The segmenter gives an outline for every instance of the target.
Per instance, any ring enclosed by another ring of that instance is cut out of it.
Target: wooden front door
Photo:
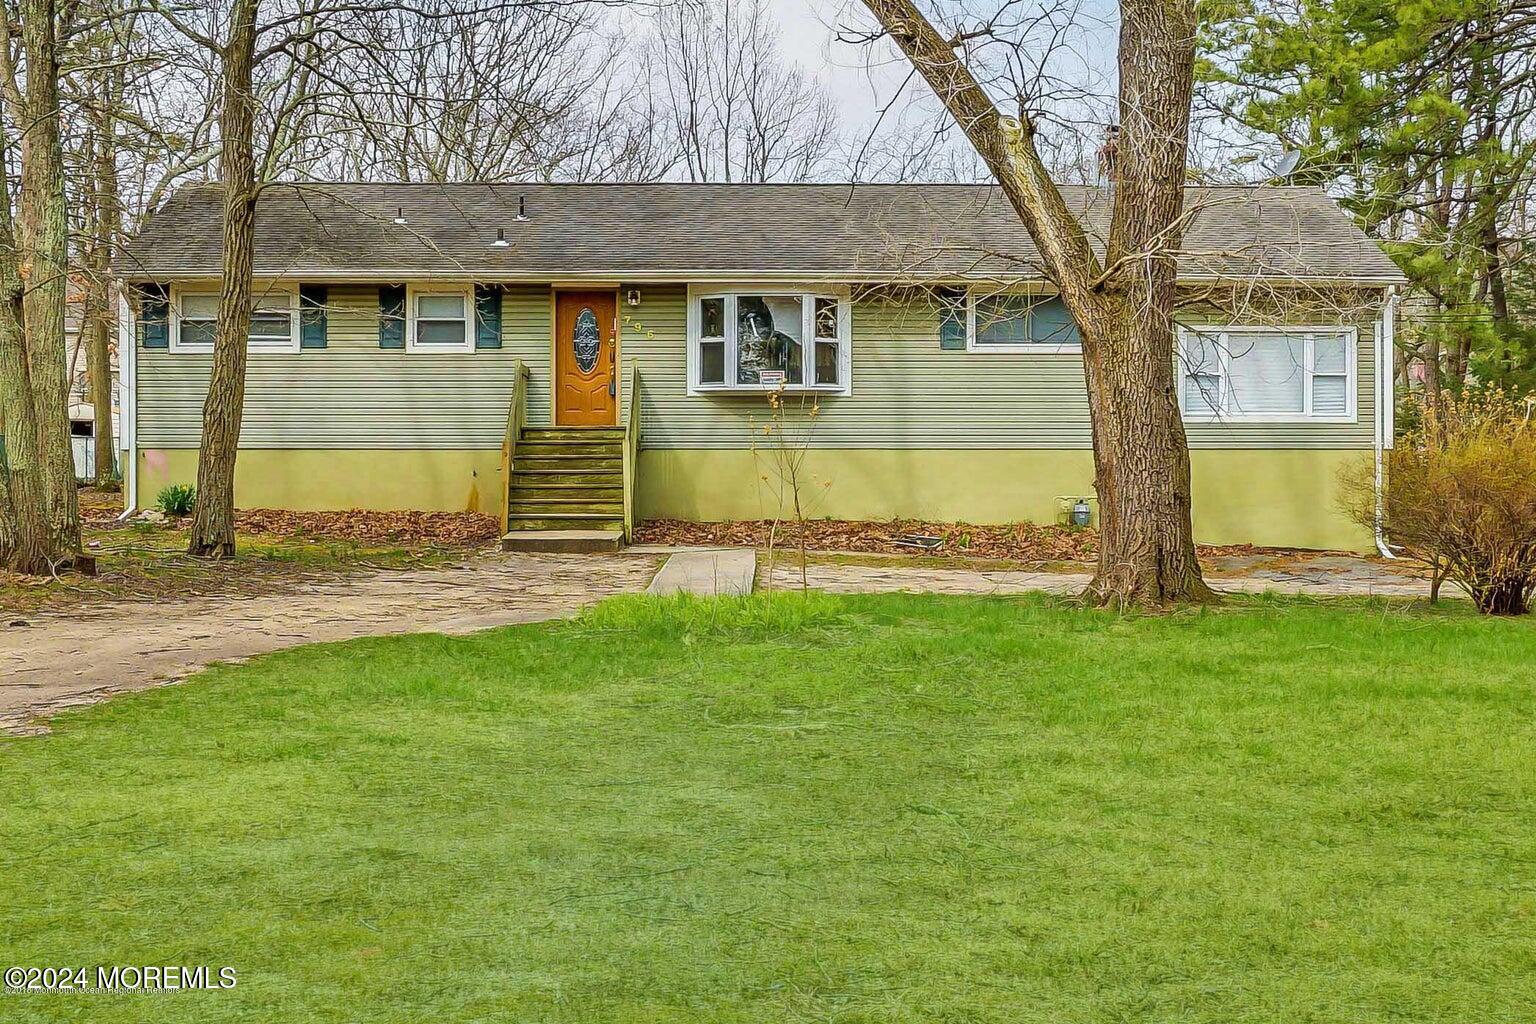
[[[616,293],[609,291],[562,291],[556,292],[555,340],[555,364],[556,424],[575,426],[614,426],[617,422],[617,385],[615,339]]]

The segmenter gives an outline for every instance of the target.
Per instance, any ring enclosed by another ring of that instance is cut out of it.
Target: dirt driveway
[[[253,597],[196,599],[159,603],[105,603],[61,613],[8,614],[0,631],[0,731],[43,731],[33,720],[73,706],[96,702],[118,692],[141,689],[178,679],[209,663],[244,658],[306,643],[410,632],[464,633],[489,627],[559,618],[612,594],[643,591],[659,566],[659,557],[643,555],[547,555],[484,553],[449,566],[358,574]]]

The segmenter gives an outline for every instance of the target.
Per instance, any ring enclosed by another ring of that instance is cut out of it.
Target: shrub
[[[157,496],[157,508],[168,516],[179,517],[188,515],[192,510],[195,499],[195,487],[188,485],[177,485],[165,486]]]
[[[1381,517],[1383,531],[1411,557],[1429,564],[1438,580],[1445,577],[1465,591],[1484,614],[1525,614],[1536,587],[1536,424],[1532,423],[1533,399],[1516,398],[1499,389],[1490,388],[1443,396],[1439,403],[1424,401],[1414,425],[1399,437],[1389,456]],[[1361,501],[1362,487],[1354,486],[1356,518],[1370,526],[1375,519],[1374,501]]]

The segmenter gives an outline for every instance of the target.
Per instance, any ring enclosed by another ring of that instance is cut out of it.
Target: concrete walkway
[[[460,634],[497,626],[565,617],[611,594],[643,591],[660,559],[654,556],[505,554],[477,555],[449,567],[358,574],[256,597],[219,597],[160,603],[110,603],[58,613],[12,614],[0,621],[0,732],[44,731],[31,722],[70,707],[93,703],[117,693],[170,683],[214,662],[232,661],[308,643],[417,632]]]
[[[648,588],[648,593],[660,595],[688,593],[706,596],[738,596],[752,593],[756,572],[756,553],[751,548],[703,548],[678,551],[670,555]]]

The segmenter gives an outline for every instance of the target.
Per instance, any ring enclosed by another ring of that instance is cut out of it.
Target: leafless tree
[[[1121,0],[1118,51],[1118,138],[1114,157],[1111,229],[1102,255],[1095,251],[1080,220],[1065,201],[1042,154],[1042,137],[1053,118],[1043,110],[1042,95],[1056,86],[1033,48],[1042,17],[1011,1],[985,15],[958,16],[942,34],[912,0],[863,0],[884,35],[896,44],[980,154],[1037,245],[1044,275],[1055,285],[1081,331],[1101,522],[1100,557],[1087,595],[1098,602],[1118,605],[1210,600],[1213,594],[1202,579],[1192,534],[1190,461],[1175,381],[1176,259],[1182,237],[1196,20],[1193,0]],[[991,85],[1007,80],[1016,112],[1004,115],[976,71]],[[1047,21],[1047,36],[1060,37],[1054,22]]]
[[[624,70],[623,44],[600,5],[547,4],[513,8],[492,19],[462,14],[423,19],[418,12],[389,7],[360,13],[354,30],[365,42],[331,61],[332,90],[317,98],[319,130],[302,141],[293,163],[306,176],[321,180],[453,181],[620,177],[632,180],[656,177],[668,163],[657,143],[654,117]]]
[[[679,175],[691,181],[757,182],[809,180],[825,169],[836,148],[840,132],[833,103],[820,83],[780,52],[776,27],[761,0],[684,0],[657,11],[650,52],[641,72],[655,81],[662,112],[677,155]]]

